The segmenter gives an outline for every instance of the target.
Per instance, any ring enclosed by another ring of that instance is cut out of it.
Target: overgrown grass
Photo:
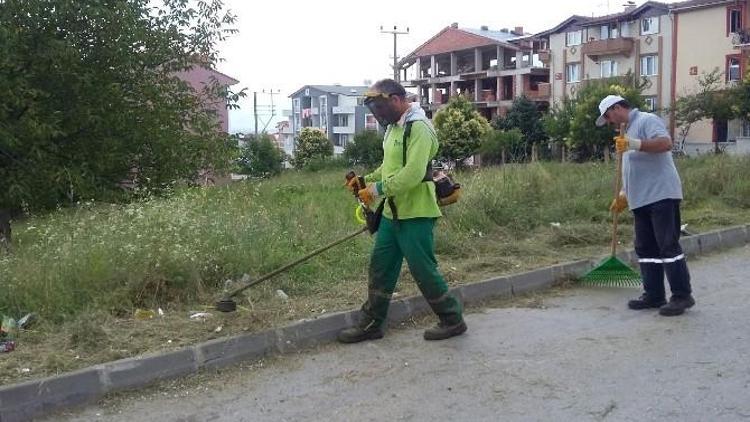
[[[0,368],[0,380],[18,377],[12,369],[36,361],[31,377],[79,366],[244,330],[260,329],[284,321],[357,305],[364,297],[366,270],[372,239],[363,235],[251,290],[236,315],[216,317],[215,324],[200,325],[186,319],[188,309],[206,309],[227,285],[247,274],[256,277],[358,229],[353,219],[354,201],[343,188],[342,171],[288,173],[267,182],[248,181],[221,188],[184,190],[167,199],[156,199],[123,206],[89,203],[23,221],[15,227],[15,253],[0,256],[0,313],[17,317],[29,311],[40,313],[42,323],[20,340],[19,349]],[[442,270],[453,284],[473,281],[490,274],[505,273],[593,254],[606,253],[611,230],[607,208],[613,194],[613,165],[543,163],[484,169],[457,175],[465,191],[460,203],[444,209],[446,215],[437,226],[437,249]],[[750,159],[721,156],[678,161],[685,189],[682,219],[697,231],[746,221],[750,213]],[[166,319],[142,322],[132,320],[133,310],[140,307],[166,309]],[[631,217],[624,215],[621,235],[625,244],[632,238]],[[287,303],[273,296],[280,287],[293,299]],[[416,290],[408,283],[400,283],[403,295]],[[221,333],[213,333],[219,324],[225,328]]]

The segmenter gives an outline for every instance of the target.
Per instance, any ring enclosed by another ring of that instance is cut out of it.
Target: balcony
[[[333,109],[332,113],[335,114],[354,114],[355,112],[355,107],[353,106],[339,106],[337,107],[333,107]]]
[[[543,63],[545,67],[549,65],[550,59],[550,51],[548,50],[542,50],[538,52],[539,60]]]
[[[611,39],[590,41],[582,46],[582,53],[593,58],[604,55],[617,55],[621,54],[626,56],[629,56],[633,50],[634,43],[632,38],[617,38]]]
[[[333,129],[333,133],[336,134],[354,134],[355,132],[355,127],[351,126],[334,126]]]
[[[744,50],[750,50],[750,34],[746,29],[742,29],[735,33],[730,34],[731,36],[732,43],[735,49]]]
[[[534,100],[549,100],[551,91],[550,87],[551,87],[550,83],[543,83],[541,82],[537,84],[537,90],[532,90],[530,89],[524,92],[527,98]]]

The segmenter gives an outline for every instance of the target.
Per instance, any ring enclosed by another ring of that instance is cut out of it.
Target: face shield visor
[[[368,107],[368,108],[380,125],[385,128],[389,125],[395,123],[399,120],[400,116],[392,103],[391,98],[393,94],[389,94],[377,92],[367,92],[365,95],[364,105]]]

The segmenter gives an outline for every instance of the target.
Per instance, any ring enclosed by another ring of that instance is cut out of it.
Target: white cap
[[[596,123],[597,126],[604,126],[607,122],[604,116],[608,109],[619,102],[626,100],[618,95],[609,95],[603,99],[599,104],[600,116],[597,118]]]

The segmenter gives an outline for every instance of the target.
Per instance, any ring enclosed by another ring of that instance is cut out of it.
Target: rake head
[[[602,262],[588,273],[581,278],[581,283],[585,285],[611,287],[641,287],[641,276],[626,264],[615,256],[611,256]]]

